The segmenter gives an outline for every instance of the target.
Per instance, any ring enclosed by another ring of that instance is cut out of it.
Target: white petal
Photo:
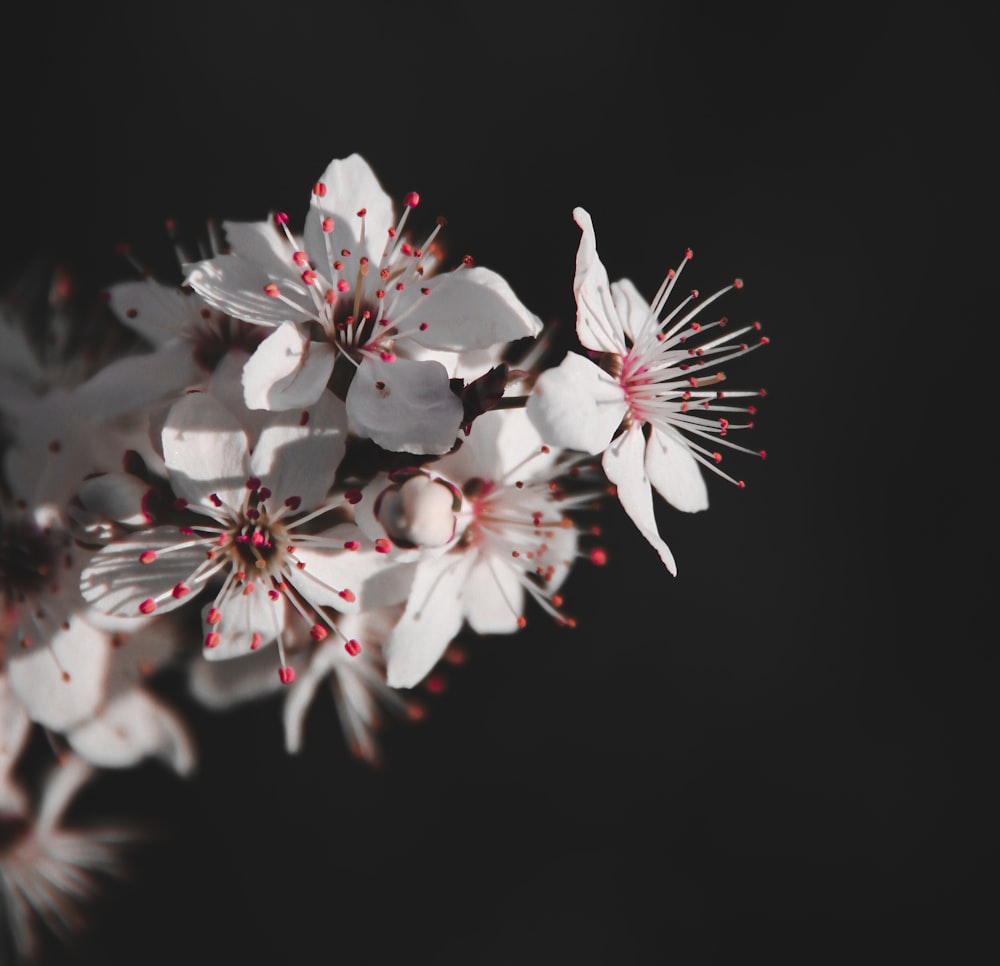
[[[94,627],[79,616],[70,620],[70,628],[54,635],[47,644],[39,643],[10,655],[7,669],[10,688],[35,722],[59,732],[94,714],[105,697],[113,650],[110,635]]]
[[[260,433],[251,457],[250,471],[272,491],[275,506],[293,496],[299,497],[303,509],[318,507],[326,498],[346,449],[347,417],[344,403],[327,390],[323,390],[317,400],[305,409],[273,414]]]
[[[60,824],[65,813],[82,787],[97,774],[93,764],[74,754],[67,754],[61,756],[56,764],[50,768],[45,778],[38,814],[38,826],[40,830],[49,831],[53,830]]]
[[[263,651],[232,661],[211,661],[198,658],[191,662],[187,676],[187,682],[191,695],[204,706],[212,710],[221,711],[266,697],[285,687],[281,682],[276,670],[277,665],[272,651]],[[298,676],[294,686],[298,686]]]
[[[393,321],[408,332],[420,323],[426,323],[426,330],[414,333],[413,339],[426,347],[448,350],[485,349],[522,338],[537,336],[542,328],[542,321],[522,304],[506,281],[497,273],[485,268],[475,267],[460,269],[428,279],[415,289],[413,299],[408,306],[397,308]]]
[[[191,503],[215,509],[216,503],[211,497],[214,493],[224,505],[234,508],[241,506],[248,477],[248,440],[239,422],[225,406],[208,393],[194,392],[181,397],[169,410],[161,435],[163,454],[173,492]]]
[[[244,367],[243,376],[244,400],[249,409],[286,410],[299,408],[313,404],[326,387],[335,362],[335,350],[328,344],[310,341],[306,333],[293,323],[283,323],[259,345]]]
[[[365,208],[364,224],[365,240],[364,249],[378,262],[388,239],[388,232],[395,222],[393,201],[384,190],[370,166],[361,156],[355,153],[344,159],[333,160],[317,180],[325,186],[326,191],[323,197],[312,194],[311,207],[322,216],[333,216],[339,243],[345,232],[350,232],[349,237],[360,240],[362,221],[357,212]],[[354,244],[339,244],[360,255]],[[317,255],[325,249],[315,251],[310,246],[310,254]]]
[[[519,571],[506,562],[489,555],[476,553],[477,560],[469,572],[462,594],[465,616],[471,628],[478,634],[509,634],[518,630],[518,618],[524,614],[524,589],[520,582]]]
[[[415,454],[443,454],[454,446],[463,416],[463,405],[458,396],[451,390],[447,370],[437,362],[415,362],[399,358],[387,363],[367,355],[352,381],[346,401],[353,432],[369,438],[384,449]]]
[[[4,673],[0,673],[0,786],[4,783],[17,763],[18,758],[25,745],[31,726],[31,721],[25,708],[14,694]]]
[[[665,431],[654,428],[647,445],[645,457],[645,471],[654,489],[676,509],[686,512],[695,512],[708,509],[708,490],[700,468],[684,441],[670,428]]]
[[[180,337],[186,324],[195,320],[201,301],[180,289],[148,278],[141,280],[113,284],[108,290],[108,305],[121,322],[145,338],[156,348]]]
[[[604,453],[602,464],[607,477],[617,488],[617,494],[622,506],[645,538],[657,551],[664,564],[672,574],[676,574],[676,566],[672,553],[659,535],[652,500],[652,489],[644,471],[644,455],[646,443],[639,424],[635,425],[616,439]]]
[[[166,595],[165,599],[157,601],[156,613],[164,613],[184,604],[200,589],[200,584],[192,584],[189,592],[173,596],[170,592],[182,582],[187,582],[205,561],[205,546],[197,545],[176,550],[170,549],[190,540],[175,527],[159,527],[149,531],[131,534],[104,547],[90,558],[81,573],[80,588],[83,598],[104,614],[133,618],[141,617],[140,606],[144,601]],[[155,556],[149,564],[141,563],[140,556],[151,550]]]
[[[656,325],[655,318],[651,312],[649,302],[645,300],[630,280],[622,279],[611,284],[612,297],[618,317],[621,321],[625,332],[634,345],[638,336],[643,330],[652,328]]]
[[[624,390],[618,382],[592,362],[577,353],[569,352],[557,367],[543,371],[535,384],[526,406],[528,416],[537,428],[543,440],[550,445],[595,454],[605,450],[627,411]]]
[[[75,390],[75,394],[81,406],[94,420],[103,421],[113,419],[169,396],[174,396],[196,383],[201,376],[193,358],[190,344],[183,340],[168,344],[156,352],[130,356],[111,362]]]
[[[583,208],[574,208],[573,215],[582,232],[576,258],[576,270],[574,280],[574,292],[577,304],[577,336],[585,348],[624,355],[626,350],[623,327],[613,302],[610,284],[606,270],[597,253],[595,236],[590,215]]]
[[[224,220],[222,226],[228,243],[232,253],[249,261],[270,277],[280,279],[285,276],[292,277],[300,271],[293,260],[294,251],[284,234],[274,220],[248,222]]]
[[[211,647],[204,645],[202,652],[205,659],[211,661],[220,661],[246,657],[275,640],[285,627],[288,606],[283,595],[273,598],[268,593],[270,586],[264,581],[248,582],[242,590],[229,595],[217,606],[223,617],[216,625],[209,625],[206,618],[213,605],[211,601],[202,608],[203,641],[207,641],[209,632],[218,632],[218,643]]]
[[[339,643],[324,642],[314,653],[305,669],[298,672],[289,690],[283,706],[283,721],[286,749],[289,753],[297,754],[302,748],[305,719],[320,683],[329,675],[332,664],[332,652],[339,647]]]
[[[431,671],[463,625],[462,596],[468,573],[473,562],[473,555],[459,552],[425,560],[418,566],[406,610],[386,641],[387,682],[391,687],[406,688],[415,686]]]
[[[208,304],[241,320],[271,326],[287,321],[304,321],[313,317],[313,303],[303,284],[292,278],[279,278],[276,283],[283,298],[274,298],[264,291],[272,282],[271,277],[253,262],[235,255],[224,254],[186,266],[186,281]]]
[[[132,527],[147,525],[150,521],[146,506],[146,499],[151,491],[150,485],[137,477],[126,473],[108,473],[85,480],[76,493],[84,509],[103,518]]]
[[[195,749],[185,723],[174,711],[152,695],[139,688],[134,688],[115,699],[96,717],[70,731],[66,736],[71,747],[82,757],[98,767],[111,768],[133,767],[148,757],[160,758],[182,776],[190,775],[195,765]]]

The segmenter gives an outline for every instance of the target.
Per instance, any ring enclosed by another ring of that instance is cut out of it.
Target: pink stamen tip
[[[377,538],[375,541],[375,551],[384,554],[388,554],[392,548],[389,540],[385,538]]]
[[[699,290],[695,289],[692,289],[690,293],[690,297],[694,299],[699,297]]]
[[[245,485],[247,489],[253,491],[259,489],[261,485],[261,480],[255,477],[251,477],[247,479],[247,480]]]
[[[722,462],[722,454],[718,452],[714,452],[712,455],[713,460],[718,464]]]
[[[527,623],[527,619],[523,616],[518,616],[517,621],[517,626],[523,629]]]
[[[325,639],[328,633],[325,627],[319,624],[313,624],[310,630],[310,636],[317,641],[321,641]]]
[[[258,496],[261,501],[269,499],[272,494],[271,490],[265,486],[260,486],[258,490]]]
[[[761,450],[760,452],[759,450],[759,457],[763,460],[767,458],[767,454],[765,450]]]
[[[321,224],[322,230],[326,233],[331,233],[334,228],[334,222],[333,218],[327,217],[322,220]]]
[[[389,351],[384,350],[380,352],[380,358],[385,362],[389,363],[394,362],[396,358],[395,354]]]
[[[185,582],[181,581],[174,586],[171,592],[172,596],[176,599],[179,599],[189,593],[191,590],[190,586]]]
[[[204,642],[204,647],[211,649],[217,647],[221,639],[219,632],[211,631],[206,636]]]
[[[347,602],[352,603],[356,601],[356,596],[352,590],[345,588],[339,592],[339,596]]]
[[[349,284],[346,280],[342,279],[337,282],[337,290],[342,293],[349,291]]]
[[[741,289],[744,285],[743,279],[737,278],[733,282],[733,287],[737,289]]]
[[[316,196],[321,198],[326,196],[327,190],[325,183],[320,182],[316,182],[313,187],[313,192]]]
[[[428,327],[428,323],[424,322],[422,322],[419,326],[419,330],[422,331],[427,331]]]
[[[140,563],[148,565],[155,561],[157,558],[157,553],[153,550],[147,550],[140,554],[139,559]]]
[[[140,603],[139,610],[144,614],[149,614],[156,610],[156,603],[152,598],[147,598]]]
[[[284,505],[293,511],[298,509],[301,503],[301,498],[297,496],[290,496],[284,501]]]
[[[361,208],[356,213],[358,217],[365,217],[367,210],[366,208]]]
[[[218,624],[222,617],[221,611],[218,608],[212,607],[208,612],[206,619],[208,624],[213,625]]]
[[[595,548],[591,550],[589,555],[591,563],[602,567],[607,561],[607,556],[606,551],[602,548]]]
[[[280,290],[276,283],[268,283],[263,290],[266,295],[273,298],[277,298],[280,294]]]
[[[251,643],[251,650],[257,650],[260,646],[263,640],[262,635],[258,632],[254,632],[252,636]]]
[[[689,260],[693,258],[693,251],[691,248],[687,248],[685,254],[685,259]]]
[[[413,208],[419,204],[420,198],[418,192],[410,192],[405,199],[406,206]]]
[[[348,503],[354,505],[358,503],[362,500],[363,495],[361,490],[356,488],[351,488],[345,492],[344,497]]]
[[[741,489],[745,488],[745,482],[741,480],[737,482],[737,486]]]
[[[463,257],[463,265],[467,266],[471,266],[473,264],[473,260],[471,255],[467,255]]]
[[[301,274],[302,281],[307,285],[312,285],[316,282],[317,276],[316,272],[310,269],[306,269]]]
[[[287,685],[292,683],[295,678],[295,671],[293,667],[289,666],[283,666],[278,669],[279,679],[281,683]]]
[[[222,501],[220,497],[215,493],[210,493],[209,498],[213,504],[217,507],[222,507]]]
[[[761,388],[759,391],[759,396],[763,398],[767,395],[767,393],[766,389]]]
[[[308,256],[306,252],[300,250],[293,253],[293,260],[298,267],[306,267],[309,262]]]
[[[759,339],[759,344],[764,345],[768,345],[770,340],[769,341],[769,337],[763,336]]]
[[[274,217],[275,223],[279,225],[283,225],[287,223],[289,219],[287,213],[283,212],[277,212]]]
[[[270,589],[268,592],[268,597],[273,601],[279,600],[281,595],[278,591],[274,589]]]
[[[355,540],[349,540],[344,543],[344,549],[351,551],[355,551],[359,549],[360,545],[359,541]]]
[[[362,648],[360,642],[354,639],[349,639],[344,646],[345,650],[350,656],[354,657],[361,653]]]

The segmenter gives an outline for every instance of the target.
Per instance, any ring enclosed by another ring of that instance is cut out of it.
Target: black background
[[[452,668],[424,723],[387,732],[385,766],[376,772],[346,755],[329,701],[316,702],[302,755],[286,757],[275,703],[218,716],[185,705],[201,741],[201,774],[185,783],[155,764],[103,776],[79,804],[84,812],[158,822],[163,835],[133,857],[133,878],[94,908],[92,928],[74,950],[52,949],[51,964],[214,962],[516,964],[792,962],[993,961],[998,945],[987,925],[996,912],[996,633],[984,630],[996,528],[987,494],[992,437],[986,343],[995,328],[996,68],[986,17],[950,3],[923,17],[906,3],[869,7],[618,3],[476,5],[472,4],[87,5],[7,30],[2,79],[4,192],[3,268],[9,282],[40,252],[69,261],[95,289],[132,275],[113,249],[124,241],[153,268],[173,268],[164,220],[196,236],[209,218],[257,219],[282,209],[299,225],[312,183],[331,159],[360,151],[395,199],[418,189],[424,216],[447,215],[453,252],[500,271],[532,310],[572,331],[573,206],[589,209],[611,278],[629,277],[648,295],[688,245],[696,252],[688,280],[708,292],[740,275],[747,287],[726,302],[731,317],[760,320],[772,344],[741,366],[742,383],[768,387],[754,434],[768,461],[729,462],[749,482],[744,492],[712,479],[710,511],[690,517],[659,507],[661,528],[680,564],[672,579],[614,505],[604,509],[606,568],[579,567],[565,589],[578,629],[557,630],[540,613],[515,637],[465,640],[468,662]]]

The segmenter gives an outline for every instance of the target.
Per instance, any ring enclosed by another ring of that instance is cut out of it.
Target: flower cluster
[[[656,523],[653,490],[681,512],[703,511],[709,502],[702,467],[743,486],[719,467],[724,449],[765,456],[733,440],[751,427],[757,390],[730,390],[721,366],[765,344],[756,322],[733,326],[710,310],[739,280],[702,299],[695,290],[673,297],[690,250],[648,302],[628,279],[609,283],[587,211],[573,212],[581,232],[574,281],[579,346],[556,361],[547,328],[499,274],[468,259],[449,266],[438,243],[444,220],[417,234],[419,195],[395,204],[360,155],[331,162],[314,184],[302,224],[279,212],[257,222],[223,222],[220,240],[198,259],[180,258],[178,280],[164,283],[147,273],[109,285],[104,330],[84,324],[61,275],[51,280],[41,305],[11,298],[0,316],[0,446],[0,591],[0,897],[17,951],[36,949],[37,923],[66,923],[99,872],[114,871],[118,858],[109,836],[75,833],[64,819],[73,795],[95,772],[157,758],[183,776],[197,767],[196,742],[180,706],[156,687],[167,668],[183,676],[190,699],[218,711],[280,692],[286,747],[301,749],[310,706],[325,681],[330,687],[349,750],[372,765],[381,761],[379,735],[386,722],[420,719],[439,664],[462,635],[514,635],[535,617],[574,627],[562,593],[579,562],[605,563],[594,515],[614,496],[672,574],[676,562]],[[40,791],[30,784],[25,763],[40,733],[56,773]]]

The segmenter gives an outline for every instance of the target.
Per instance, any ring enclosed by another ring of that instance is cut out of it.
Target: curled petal
[[[335,362],[335,350],[328,344],[310,341],[305,333],[293,323],[283,323],[259,345],[244,367],[242,378],[245,402],[248,408],[279,411],[290,410],[313,405],[326,387]]]

